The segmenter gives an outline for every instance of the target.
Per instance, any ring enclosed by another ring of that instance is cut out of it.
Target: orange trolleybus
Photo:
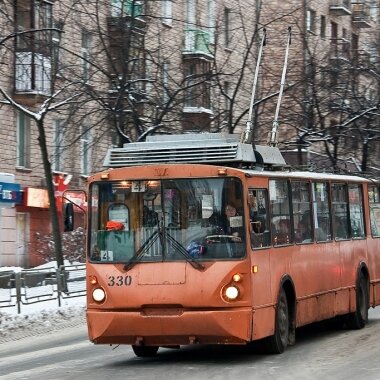
[[[209,134],[192,134],[149,137],[146,142],[127,144],[123,147],[109,150],[104,165],[109,169],[89,177],[87,265],[87,316],[89,339],[96,344],[130,344],[137,356],[154,356],[160,346],[171,347],[194,344],[243,344],[262,339],[271,352],[280,353],[289,345],[294,344],[296,327],[338,316],[350,328],[363,328],[368,319],[368,308],[380,304],[380,197],[378,183],[354,176],[289,171],[276,145],[277,118],[284,81],[290,38],[290,28],[279,99],[268,146],[255,146],[251,143],[252,129],[251,117],[260,58],[257,64],[248,123],[241,140],[235,135]],[[67,213],[66,228],[72,228],[72,221]],[[264,32],[259,57],[265,42]]]
[[[380,303],[380,199],[378,183],[354,176],[275,170],[284,164],[275,147],[262,147],[240,142],[234,135],[210,134],[189,134],[152,137],[143,143],[135,143],[109,150],[105,165],[110,168],[89,178],[89,212],[87,258],[87,316],[89,339],[96,344],[130,344],[138,357],[155,355],[160,346],[171,347],[194,344],[245,344],[262,338],[271,352],[280,353],[295,342],[295,331],[297,327],[340,315],[343,324],[352,328],[363,328],[367,321],[369,307]]]

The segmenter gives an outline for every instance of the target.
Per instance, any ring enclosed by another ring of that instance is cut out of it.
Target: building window
[[[230,111],[231,107],[231,86],[230,82],[226,81],[225,80],[223,87],[224,87],[224,91],[225,99],[224,109],[226,112],[227,113]]]
[[[188,25],[188,27],[192,27],[195,26],[195,0],[187,0],[186,5],[186,21]]]
[[[227,48],[229,48],[231,44],[231,9],[227,8],[225,8],[224,11],[224,37],[225,41],[224,41],[226,49]]]
[[[82,126],[81,137],[81,174],[86,176],[90,174],[91,172],[91,159],[92,147],[91,149],[92,141],[91,132],[90,127],[86,126]]]
[[[185,63],[185,92],[184,107],[187,109],[210,109],[210,83],[209,79],[210,69],[210,62],[201,60],[193,61],[195,60],[190,60]]]
[[[308,31],[312,33],[315,33],[316,31],[316,13],[314,10],[310,9],[308,9],[307,12],[306,24],[307,30]]]
[[[16,52],[15,63],[15,85],[16,91],[37,93],[50,94],[51,90],[51,62],[50,57],[46,57],[41,54],[30,52]]]
[[[351,55],[352,59],[354,62],[358,62],[359,44],[359,36],[353,33],[351,35]]]
[[[216,23],[215,18],[215,0],[208,0],[207,7],[207,23],[209,35],[210,35],[209,40],[210,43],[215,43],[215,27]]]
[[[60,56],[60,52],[61,34],[63,31],[64,25],[62,21],[57,21],[56,19],[54,22],[54,26],[57,30],[53,31],[52,38],[52,57],[51,61],[52,75],[58,75],[61,68]]]
[[[90,77],[90,67],[91,53],[92,41],[92,37],[89,32],[83,31],[82,32],[82,43],[81,47],[82,59],[82,77],[84,82],[88,82],[88,81]]]
[[[30,168],[30,118],[23,113],[18,111],[17,116],[17,152],[16,165],[19,167]]]
[[[321,25],[320,23],[320,36],[321,38],[325,38],[326,36],[326,17],[323,15],[322,14],[320,21]]]
[[[349,59],[350,55],[350,42],[348,39],[348,33],[346,28],[343,28],[342,31],[342,57]]]
[[[142,15],[143,13],[143,1],[135,0],[111,0],[111,16],[114,17],[124,17],[122,16],[138,17]]]
[[[337,43],[338,33],[338,26],[336,22],[331,21],[331,43],[335,44]]]
[[[44,29],[52,28],[53,23],[52,12],[52,6],[51,2],[39,1],[32,2],[33,6],[30,5],[30,1],[23,0],[17,1],[16,12],[16,32],[27,32],[17,36],[17,49],[31,50],[49,55],[51,35],[51,30],[41,30]],[[32,32],[28,33],[29,30],[33,30]]]
[[[36,1],[32,2],[24,0],[16,2],[15,31],[24,33],[17,35],[16,43],[15,62],[15,90],[22,92],[34,92],[49,94],[51,89],[51,64],[52,46],[51,42],[52,36],[52,30],[45,30],[52,27],[52,3],[43,1]]]
[[[35,28],[38,29],[45,29],[52,28],[53,24],[52,9],[52,4],[48,2],[41,1],[36,3]],[[42,50],[46,47],[46,44],[49,44],[51,40],[51,30],[42,30],[37,33],[38,44],[39,43]]]
[[[172,26],[172,0],[163,0],[162,3],[162,20],[163,24],[170,26]]]
[[[17,7],[16,14],[16,32],[25,32],[32,28],[32,23],[33,13],[30,9],[28,4],[19,3]],[[31,34],[24,33],[17,35],[17,41],[16,39],[18,49],[31,49]]]
[[[169,77],[170,67],[170,63],[169,61],[165,61],[163,62],[162,71],[162,75],[163,95],[163,101],[164,103],[168,102],[169,98]]]
[[[57,119],[53,121],[54,135],[54,150],[52,160],[52,170],[55,171],[63,171],[64,151],[64,121],[61,119]]]

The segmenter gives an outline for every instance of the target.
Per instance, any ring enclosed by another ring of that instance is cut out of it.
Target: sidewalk
[[[21,339],[28,336],[34,336],[49,333],[82,324],[84,329],[86,329],[85,310],[85,297],[78,297],[78,298],[66,300],[64,305],[59,308],[57,302],[53,303],[45,302],[39,304],[29,305],[23,308],[24,310],[21,314],[17,314],[17,311],[7,308],[0,309],[0,344],[11,341]]]

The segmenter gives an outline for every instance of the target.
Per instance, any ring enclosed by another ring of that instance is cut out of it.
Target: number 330
[[[108,276],[108,286],[112,287],[115,286],[130,286],[132,282],[132,277],[128,275],[127,276],[123,276],[119,275],[120,276]]]

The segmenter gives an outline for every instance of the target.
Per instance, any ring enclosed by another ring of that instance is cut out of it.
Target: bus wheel
[[[142,346],[132,345],[132,348],[134,352],[137,357],[152,357],[156,355],[158,351],[159,347],[160,346]]]
[[[360,274],[357,285],[356,292],[356,311],[347,315],[346,321],[349,328],[354,329],[361,329],[367,324],[368,320],[369,296],[369,292],[368,285],[367,281],[363,275],[364,274]]]
[[[275,319],[275,332],[273,336],[266,338],[265,345],[268,352],[274,354],[278,354],[283,353],[288,344],[290,326],[289,315],[288,302],[286,294],[283,288],[281,288],[278,300]]]

